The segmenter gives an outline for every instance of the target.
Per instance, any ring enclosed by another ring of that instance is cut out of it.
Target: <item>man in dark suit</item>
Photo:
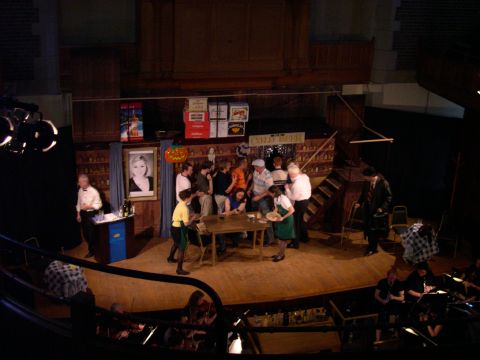
[[[374,167],[368,167],[363,170],[364,182],[362,189],[361,195],[355,206],[357,208],[363,207],[364,233],[368,240],[368,246],[365,255],[368,256],[377,252],[378,239],[381,235],[382,229],[384,230],[388,228],[387,216],[392,199],[392,195],[389,183],[383,178],[379,176]],[[377,224],[383,220],[386,223],[383,225],[381,230]]]

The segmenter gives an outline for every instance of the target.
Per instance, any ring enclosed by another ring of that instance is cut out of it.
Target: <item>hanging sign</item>
[[[249,136],[249,144],[252,148],[252,146],[258,146],[279,145],[290,144],[305,143],[305,132],[294,132],[292,133],[285,133],[273,134],[257,135]]]
[[[172,163],[182,163],[186,161],[188,157],[188,149],[185,147],[181,145],[172,145],[166,150],[164,155],[167,162]]]

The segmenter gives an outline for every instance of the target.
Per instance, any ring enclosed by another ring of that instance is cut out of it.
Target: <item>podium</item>
[[[134,238],[134,214],[127,217],[119,217],[113,214],[105,214],[104,218],[100,221],[95,218],[90,219],[94,225],[94,250],[95,258],[99,263],[106,264],[119,261],[130,258],[135,257]]]

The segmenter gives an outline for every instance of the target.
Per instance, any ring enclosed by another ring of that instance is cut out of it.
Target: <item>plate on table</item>
[[[279,218],[282,217],[276,212],[270,212],[266,214],[266,218],[270,221],[275,221]]]

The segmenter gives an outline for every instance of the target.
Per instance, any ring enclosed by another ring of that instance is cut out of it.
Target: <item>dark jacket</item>
[[[370,182],[365,181],[362,186],[362,191],[358,203],[363,206],[370,216],[371,216],[377,212],[377,209],[381,208],[386,213],[389,211],[392,199],[392,195],[389,183],[383,178],[379,178],[375,186],[374,191],[373,197],[368,207],[364,206],[366,204],[370,187]]]

